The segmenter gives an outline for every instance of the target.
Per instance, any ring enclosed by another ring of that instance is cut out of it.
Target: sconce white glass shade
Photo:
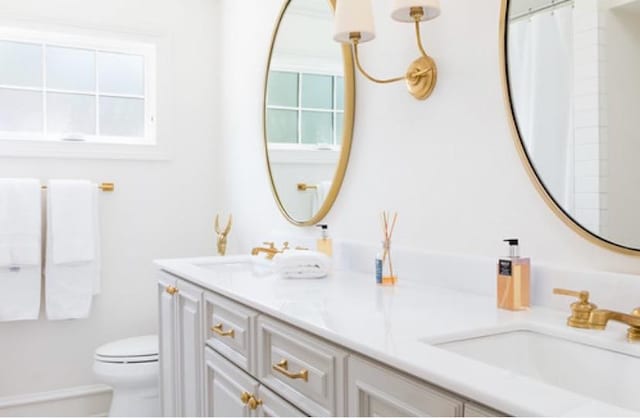
[[[374,23],[371,0],[337,0],[334,22],[334,40],[338,42],[347,43],[351,43],[350,33],[360,33],[360,43],[369,41],[375,38],[375,34]]]
[[[411,8],[418,7],[423,7],[424,15],[420,21],[425,21],[433,19],[439,16],[441,11],[439,0],[393,0],[392,5],[392,11],[391,15],[394,20],[404,22],[415,22],[414,18],[410,14]]]

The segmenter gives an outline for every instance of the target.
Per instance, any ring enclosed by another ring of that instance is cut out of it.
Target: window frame
[[[157,46],[153,43],[120,39],[116,36],[109,38],[102,36],[82,35],[57,31],[29,30],[8,26],[0,26],[0,40],[19,43],[35,44],[41,46],[42,60],[42,84],[35,88],[0,84],[0,88],[21,91],[31,91],[41,93],[43,102],[43,124],[41,132],[18,132],[0,131],[0,141],[6,144],[31,143],[62,144],[88,144],[111,145],[158,146],[156,131],[156,112],[157,106],[156,97]],[[80,49],[94,51],[96,64],[99,52],[142,56],[144,60],[144,95],[101,93],[98,78],[98,65],[95,66],[96,78],[95,90],[91,92],[60,89],[49,89],[46,83],[46,46]],[[82,135],[81,140],[72,140],[64,138],[59,134],[51,134],[46,132],[47,106],[47,93],[57,93],[90,96],[96,100],[96,135]],[[140,137],[112,136],[99,135],[99,100],[104,97],[144,99],[144,136]]]
[[[337,124],[336,114],[342,114],[344,119],[344,108],[339,110],[336,106],[337,98],[336,80],[339,78],[344,78],[344,74],[338,74],[334,71],[315,68],[311,69],[297,66],[280,66],[269,70],[269,72],[278,72],[293,73],[297,75],[297,107],[289,106],[272,105],[265,103],[267,113],[269,109],[280,110],[297,111],[297,142],[293,143],[289,142],[272,142],[268,141],[269,148],[281,150],[340,150],[342,145],[337,142],[342,139],[342,132],[338,133],[336,128]],[[302,106],[303,75],[309,75],[328,76],[332,77],[332,109],[307,108]],[[302,143],[302,113],[306,111],[326,113],[332,114],[332,129],[333,137],[331,143]]]

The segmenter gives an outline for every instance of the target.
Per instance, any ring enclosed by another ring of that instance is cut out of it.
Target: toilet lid
[[[98,348],[95,353],[95,359],[99,361],[115,363],[149,362],[158,360],[158,339],[157,335],[148,335],[139,337],[129,338],[108,343]]]

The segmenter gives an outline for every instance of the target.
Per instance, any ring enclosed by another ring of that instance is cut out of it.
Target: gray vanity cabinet
[[[160,357],[162,411],[165,416],[229,416],[252,417],[289,416],[467,416],[500,415],[496,412],[475,404],[461,397],[349,350],[322,337],[300,329],[232,299],[161,271],[159,275]]]
[[[164,416],[202,416],[203,401],[202,394],[203,347],[202,304],[203,290],[186,281],[177,279],[169,274],[161,273],[158,290],[159,300],[160,329],[159,333],[160,365],[160,388],[162,412]]]

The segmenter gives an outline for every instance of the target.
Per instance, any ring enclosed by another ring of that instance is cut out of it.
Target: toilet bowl
[[[158,340],[157,335],[151,335],[120,340],[103,345],[95,351],[94,372],[99,381],[113,387],[113,396],[108,416],[160,416],[159,391]]]

